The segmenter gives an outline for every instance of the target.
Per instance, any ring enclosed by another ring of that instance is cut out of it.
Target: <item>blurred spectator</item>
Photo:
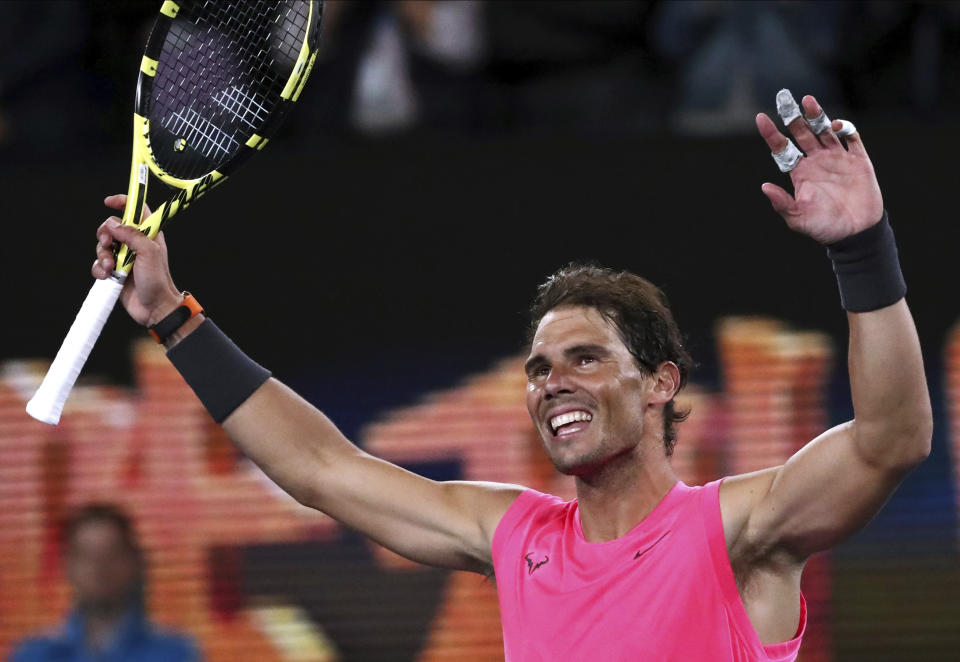
[[[402,0],[397,2],[381,0],[349,1],[327,0],[321,54],[315,66],[304,102],[312,109],[293,118],[295,124],[336,133],[348,128],[371,134],[394,133],[423,125],[433,128],[470,129],[482,122],[482,64],[484,43],[482,3],[477,0]]]
[[[669,2],[650,0],[572,0],[561,2],[513,2],[470,0],[328,0],[323,50],[307,95],[315,95],[314,112],[299,113],[293,123],[338,134],[349,128],[365,133],[389,133],[417,128],[454,130],[569,131],[609,134],[658,131],[667,125],[687,134],[753,132],[753,114],[769,106],[777,90],[787,86],[799,95],[811,92],[842,117],[851,107],[874,115],[910,111],[924,115],[946,113],[960,94],[960,78],[948,74],[960,64],[960,3],[872,1],[868,2],[704,0]]]
[[[299,110],[292,117],[284,133],[385,134],[421,129],[466,133],[489,131],[568,131],[617,135],[661,131],[666,125],[692,135],[752,131],[752,115],[770,104],[776,91],[785,86],[800,94],[812,92],[837,115],[855,109],[857,117],[947,117],[960,96],[960,77],[951,74],[960,64],[960,2],[870,2],[693,0],[677,3],[652,0],[589,0],[508,2],[480,0],[327,0],[321,52]],[[124,0],[0,1],[0,150],[38,156],[127,143],[137,67],[148,28],[156,15],[156,4]]]
[[[94,659],[103,662],[194,662],[200,659],[194,645],[183,636],[158,632],[147,620],[144,605],[144,558],[131,522],[123,512],[111,505],[93,504],[80,509],[65,525],[62,536],[66,574],[73,590],[75,607],[60,630],[52,634],[28,639],[11,655],[10,662],[87,662]]]
[[[404,0],[396,5],[408,37],[410,60],[410,76],[419,96],[420,124],[432,128],[471,131],[483,126],[489,106],[485,98],[486,84],[483,68],[487,52],[487,38],[483,3],[478,0]]]
[[[676,93],[672,121],[675,129],[696,134],[753,131],[753,118],[756,112],[769,106],[779,88],[789,88],[797,94],[815,93],[819,101],[836,115],[843,107],[835,64],[846,34],[843,30],[845,18],[851,10],[849,3],[814,1],[755,2],[692,0],[688,2],[661,3],[654,22],[653,39],[658,54],[674,64]]]
[[[410,75],[407,50],[401,30],[399,17],[393,5],[384,5],[376,12],[369,41],[361,57],[352,96],[352,123],[362,131],[372,132],[410,128],[417,120],[419,102]]]

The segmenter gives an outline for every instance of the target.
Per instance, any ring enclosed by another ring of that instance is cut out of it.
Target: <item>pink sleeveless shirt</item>
[[[583,537],[577,503],[530,490],[523,492],[506,512],[495,532],[492,549],[499,596],[506,662],[627,662],[788,662],[796,659],[806,621],[806,606],[801,595],[801,615],[797,635],[791,641],[764,646],[759,640],[740,598],[726,549],[719,504],[719,480],[701,487],[689,487],[679,481],[655,509],[626,536],[609,542],[589,543]]]

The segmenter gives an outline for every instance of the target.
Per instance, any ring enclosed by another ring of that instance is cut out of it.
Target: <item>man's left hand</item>
[[[837,119],[817,136],[805,118],[814,119],[823,111],[815,98],[807,95],[801,101],[802,116],[793,119],[787,127],[796,144],[806,154],[789,174],[794,188],[793,196],[780,186],[767,182],[762,185],[763,192],[791,229],[807,235],[824,244],[832,243],[863,230],[877,223],[883,215],[883,200],[873,167],[858,133],[845,137],[846,149],[836,133],[842,124]],[[756,116],[757,128],[773,154],[787,148],[788,140],[765,113]]]

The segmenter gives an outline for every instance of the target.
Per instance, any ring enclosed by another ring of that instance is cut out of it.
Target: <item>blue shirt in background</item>
[[[83,616],[77,611],[73,612],[59,632],[46,637],[32,637],[23,642],[13,653],[8,662],[200,662],[201,658],[197,649],[189,638],[176,634],[157,631],[147,620],[143,610],[138,607],[130,610],[122,620],[112,638],[100,652],[92,651],[85,646],[85,632]]]

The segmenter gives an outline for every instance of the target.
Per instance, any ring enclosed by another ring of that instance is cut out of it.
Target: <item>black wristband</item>
[[[858,313],[876,310],[894,304],[906,295],[906,287],[901,270],[893,231],[885,210],[883,216],[878,223],[862,231],[827,246],[827,253],[832,262],[837,279],[842,305],[845,310]]]
[[[208,317],[203,323],[167,352],[168,357],[217,423],[221,423],[271,376],[270,372],[252,360],[217,327]]]

